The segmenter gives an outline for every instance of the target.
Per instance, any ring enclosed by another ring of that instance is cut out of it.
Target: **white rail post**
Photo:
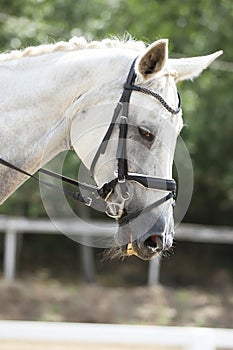
[[[95,278],[95,268],[94,253],[94,249],[91,245],[91,237],[83,235],[82,239],[81,252],[82,271],[86,282],[89,283],[94,283],[96,279]],[[89,208],[85,206],[81,206],[80,208],[80,212],[81,218],[85,219],[90,220],[90,210]]]
[[[85,240],[85,241],[87,245],[82,244],[81,248],[81,252],[82,268],[83,273],[85,280],[85,282],[90,283],[94,283],[96,279],[95,278],[95,266],[93,253],[93,249],[90,245],[89,247],[88,244],[90,241],[90,237],[86,237]]]
[[[149,261],[148,281],[148,286],[157,285],[159,284],[160,270],[160,260],[161,260],[160,256]]]
[[[4,278],[9,282],[13,281],[15,277],[16,265],[16,253],[17,239],[17,235],[15,229],[9,226],[5,231],[4,248],[4,259],[3,264]]]

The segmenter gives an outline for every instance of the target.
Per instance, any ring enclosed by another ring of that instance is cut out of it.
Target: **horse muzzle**
[[[160,255],[163,251],[167,250],[172,247],[173,241],[174,231],[170,225],[163,225],[160,223],[165,221],[160,218],[151,228],[149,231],[144,234],[140,235],[136,238],[132,238],[133,236],[131,231],[130,235],[131,237],[128,243],[121,246],[122,252],[124,256],[129,256],[134,255],[144,260],[149,260]]]

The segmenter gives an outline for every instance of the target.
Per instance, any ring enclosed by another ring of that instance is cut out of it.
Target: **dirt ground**
[[[116,345],[104,345],[98,344],[91,345],[75,343],[63,343],[29,342],[22,342],[16,341],[18,342],[8,341],[0,341],[0,349],[5,350],[145,350],[140,346],[134,345],[130,346]],[[146,349],[149,350],[181,350],[181,348],[175,347],[169,347],[147,346]]]
[[[91,285],[83,284],[67,283],[51,279],[41,279],[35,278],[17,280],[13,283],[9,284],[0,279],[0,319],[5,320],[53,321],[74,322],[103,323],[159,325],[164,326],[192,326],[226,328],[232,328],[233,322],[233,313],[229,311],[233,310],[233,285],[225,285],[218,289],[211,288],[207,290],[194,287],[182,287],[173,288],[162,286],[149,287],[145,286],[125,288],[121,287],[105,287],[95,284]]]

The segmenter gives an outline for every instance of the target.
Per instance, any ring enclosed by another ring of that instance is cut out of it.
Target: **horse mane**
[[[87,49],[96,49],[117,48],[121,48],[130,49],[134,50],[139,51],[143,50],[145,48],[145,44],[141,41],[137,41],[130,37],[126,39],[121,40],[117,38],[111,39],[104,39],[101,41],[88,41],[83,37],[78,37],[74,36],[68,41],[62,41],[52,44],[45,44],[37,46],[31,46],[21,50],[14,50],[8,53],[0,54],[0,61],[8,61],[25,57],[33,57],[60,51],[71,51]]]

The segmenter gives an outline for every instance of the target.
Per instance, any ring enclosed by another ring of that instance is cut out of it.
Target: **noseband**
[[[31,177],[37,181],[53,189],[63,192],[88,206],[94,207],[98,206],[108,214],[106,210],[106,205],[101,204],[101,199],[106,200],[114,190],[117,184],[120,186],[123,203],[130,198],[127,188],[127,181],[132,181],[150,189],[169,192],[167,195],[156,201],[144,208],[127,214],[123,207],[124,214],[118,220],[119,226],[124,225],[141,214],[149,211],[167,201],[175,197],[176,183],[174,179],[167,179],[128,172],[127,147],[127,142],[128,120],[130,98],[133,91],[141,92],[157,99],[167,111],[173,114],[179,113],[181,106],[181,100],[178,92],[178,108],[174,109],[168,105],[162,96],[148,89],[135,85],[136,74],[135,71],[135,59],[130,69],[120,100],[115,108],[111,122],[107,131],[95,155],[90,168],[90,172],[93,177],[96,164],[100,156],[106,152],[106,149],[114,128],[118,123],[119,127],[119,135],[116,156],[118,167],[116,172],[117,176],[107,183],[104,184],[101,188],[80,182],[50,171],[46,169],[40,169],[39,171],[45,174],[63,181],[83,189],[95,195],[91,197],[65,189],[43,180],[21,169],[0,157],[0,164]]]

